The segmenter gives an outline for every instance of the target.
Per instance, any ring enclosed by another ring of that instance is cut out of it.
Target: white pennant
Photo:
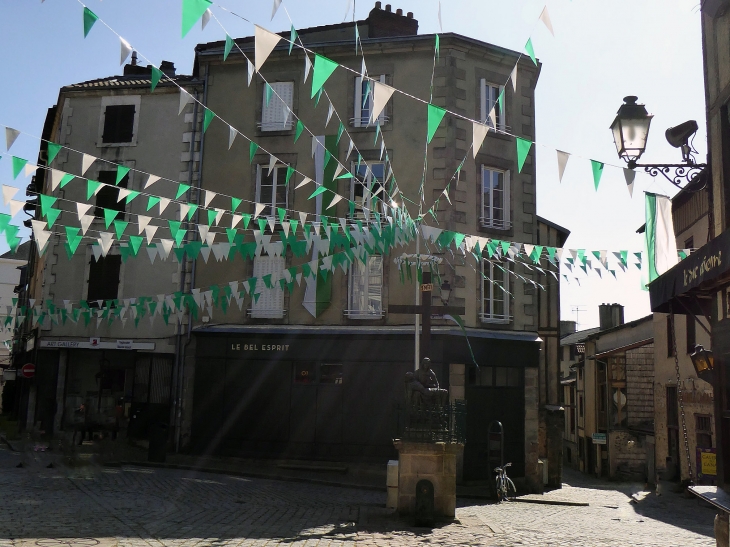
[[[333,114],[334,108],[331,102],[329,102],[329,105],[327,117],[325,125],[325,127],[327,127]]]
[[[117,201],[118,203],[125,199],[131,194],[131,190],[130,190],[123,188],[118,188],[118,194]]]
[[[137,215],[138,227],[138,235],[141,235],[143,231],[145,231],[151,220],[151,217],[143,215]]]
[[[300,222],[300,223],[303,229],[307,216],[307,213],[305,212],[299,212]]]
[[[6,138],[6,149],[9,150],[12,146],[21,132],[17,130],[6,126],[5,132]]]
[[[180,210],[179,211],[179,220],[182,221],[184,220],[186,216],[189,212],[191,207],[189,204],[179,203]]]
[[[307,53],[305,51],[305,69],[304,82],[305,84],[307,80],[311,69],[312,68],[312,64]]]
[[[202,256],[205,263],[207,264],[208,261],[210,256],[211,250],[212,250],[210,246],[205,246],[201,247],[200,252]]]
[[[255,24],[255,67],[256,71],[259,71],[273,50],[277,45],[282,37],[271,32]]]
[[[365,60],[363,55],[361,66],[361,71],[360,75],[361,79],[365,79],[367,74]]]
[[[443,32],[442,22],[441,11],[441,4],[440,0],[439,0],[438,7],[438,20],[441,33],[442,32]]]
[[[636,174],[634,170],[625,168],[623,170],[629,193],[631,198],[633,197],[633,190],[634,182]]]
[[[255,203],[254,220],[258,217],[265,207],[265,205],[260,203]]]
[[[146,250],[148,254],[151,264],[154,264],[155,260],[156,259],[158,255],[158,251],[157,247],[148,246]]]
[[[349,157],[354,147],[354,143],[352,139],[351,138],[349,143],[348,150],[345,160],[349,159]]]
[[[160,242],[158,246],[161,260],[167,260],[168,257],[172,249],[173,244],[173,240],[165,239],[160,239]]]
[[[277,162],[277,158],[271,154],[269,163],[267,176],[270,176],[272,171],[275,166]]]
[[[370,120],[370,123],[374,123],[380,115],[396,89],[377,81],[373,81],[372,96],[372,108]]]
[[[289,221],[286,221],[282,222],[282,227],[284,232],[287,238],[289,235],[290,227],[290,223]]]
[[[204,190],[204,208],[208,208],[209,205],[212,200],[217,194],[217,193],[208,190]]]
[[[229,140],[228,149],[230,150],[238,132],[237,131],[233,126],[229,126]]]
[[[545,25],[554,37],[554,32],[549,15],[547,7],[547,5],[546,4],[539,18]]]
[[[238,224],[242,221],[243,217],[242,215],[238,214],[232,214],[231,225],[231,229],[235,229]]]
[[[489,118],[492,124],[492,127],[496,129],[497,127],[496,122],[496,118],[495,107],[494,107],[490,110],[489,114]]]
[[[201,20],[201,26],[202,30],[204,30],[211,18],[212,14],[212,12],[208,8],[203,14]]]
[[[216,211],[215,225],[217,226],[219,223],[222,217],[225,212],[225,210],[218,208],[213,209]]]
[[[280,5],[282,0],[274,0],[273,3],[273,7],[271,17],[271,19],[272,21]]]
[[[201,241],[205,241],[207,237],[209,232],[209,227],[205,225],[200,224],[197,226],[200,234]]]
[[[154,175],[150,174],[143,188],[144,189],[148,188],[150,186],[159,180],[160,180],[161,177]]]
[[[82,169],[81,174],[84,175],[85,173],[94,162],[97,158],[93,156],[87,154],[83,154],[82,157]]]
[[[192,103],[194,99],[188,92],[181,88],[180,91],[179,106],[179,110],[178,115],[180,115],[188,104]]]
[[[93,222],[95,218],[94,215],[84,215],[78,218],[81,226],[82,234],[85,235],[92,222]]]
[[[77,210],[77,214],[79,219],[86,215],[92,206],[91,204],[81,203],[76,202],[76,206]]]
[[[55,169],[51,169],[51,189],[54,190],[58,187],[65,173],[61,171]]]
[[[294,188],[297,189],[304,186],[310,182],[311,182],[311,179],[308,177],[306,177]]]
[[[334,178],[335,180],[344,169],[344,166],[340,163],[338,163],[335,172],[333,176],[333,180]]]
[[[32,228],[34,237],[38,246],[38,250],[40,254],[42,254],[49,240],[51,235],[50,231],[45,230],[46,222],[41,220],[32,220]]]
[[[26,164],[24,167],[24,176],[27,177],[34,173],[38,168],[38,165]]]
[[[267,222],[271,232],[273,234],[275,229],[276,219],[273,217],[269,217],[271,218],[268,218]]]
[[[159,214],[161,215],[166,208],[168,207],[171,202],[171,199],[162,197],[160,198],[159,207]]]
[[[312,138],[311,149],[311,157],[314,157],[317,149],[319,145],[319,141],[318,141],[317,137],[313,136]]]
[[[2,185],[2,189],[3,199],[4,205],[8,205],[12,199],[19,190],[19,188],[11,186]]]
[[[476,157],[488,132],[489,128],[487,125],[473,122],[473,156]]]
[[[126,60],[129,56],[132,51],[132,47],[125,39],[120,37],[120,44],[121,48],[120,59],[120,66],[124,64]]]
[[[337,203],[343,199],[342,195],[336,194],[335,195],[331,202],[327,208],[327,209],[331,208],[337,204]]]
[[[148,246],[150,244],[159,227],[160,226],[148,225],[144,229],[147,242]]]
[[[250,60],[247,60],[247,65],[248,73],[247,71],[248,86],[250,87],[254,72],[255,72],[255,68],[253,64]]]
[[[513,87],[513,91],[516,92],[517,84],[517,66],[516,64],[512,71],[510,77]]]
[[[561,183],[570,154],[569,153],[557,150],[557,156],[559,172],[559,179]]]
[[[101,247],[102,255],[106,256],[111,248],[114,240],[114,234],[106,232],[100,232],[98,240]]]
[[[10,200],[8,206],[9,204],[11,218],[15,216],[22,209],[25,204],[25,202],[14,200]]]
[[[205,236],[205,241],[209,248],[213,245],[215,240],[216,232],[210,232]]]

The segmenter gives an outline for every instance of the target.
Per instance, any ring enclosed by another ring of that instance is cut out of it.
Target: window
[[[569,347],[569,360],[572,361],[575,359],[576,355],[576,349],[575,345],[571,344]]]
[[[101,257],[97,260],[91,259],[89,271],[87,296],[86,300],[90,303],[100,300],[104,301],[117,299],[120,280],[121,259],[120,255],[107,254],[105,257]]]
[[[101,98],[101,114],[98,127],[97,146],[102,147],[125,146],[136,146],[141,97],[137,95],[126,95],[124,96],[107,96]]]
[[[686,320],[686,344],[687,348],[686,350],[688,354],[693,353],[696,343],[696,322],[695,317],[689,314],[685,316]]]
[[[479,386],[486,387],[520,387],[520,369],[515,367],[501,367],[481,366],[475,373],[471,381]]]
[[[351,172],[357,175],[351,179],[351,186],[350,197],[351,201],[355,203],[354,214],[354,218],[361,219],[367,219],[374,210],[379,212],[383,209],[380,205],[385,194],[383,183],[385,176],[385,165],[381,162],[364,164],[364,163],[357,164],[353,162]],[[373,201],[378,201],[374,208]],[[364,209],[368,211],[366,216]]]
[[[269,84],[271,91],[267,93],[268,88],[264,85],[262,104],[262,110],[261,121],[259,125],[261,131],[279,131],[292,129],[294,124],[293,118],[291,110],[293,105],[294,87],[294,82],[275,82]]]
[[[342,385],[343,381],[343,364],[320,364],[320,384],[327,384]]]
[[[696,440],[697,448],[712,448],[712,440],[711,415],[705,415],[695,414],[696,436]]]
[[[482,166],[482,212],[480,220],[483,227],[491,228],[501,230],[506,230],[511,227],[510,216],[510,175],[509,171],[503,171],[494,169],[486,166]]]
[[[574,387],[570,387],[570,403],[569,407],[570,409],[570,433],[575,433],[576,425],[575,420],[576,422],[575,401],[575,395],[576,391]]]
[[[672,358],[675,354],[674,349],[674,332],[670,315],[667,315],[666,320],[667,344],[667,356]]]
[[[98,175],[98,181],[109,186],[102,186],[99,190],[96,196],[96,205],[94,213],[97,218],[104,218],[104,209],[108,209],[122,212],[122,214],[117,215],[117,219],[124,219],[125,204],[123,200],[118,202],[118,190],[114,187],[116,180],[117,171],[101,171]],[[118,188],[127,188],[129,181],[129,173],[117,185]]]
[[[373,127],[378,124],[382,125],[388,121],[384,109],[376,120],[370,121],[372,109],[373,97],[372,80],[367,78],[355,77],[354,108],[354,117],[352,121],[354,127]],[[385,75],[378,75],[371,78],[385,84]]]
[[[269,173],[268,166],[260,165],[257,166],[256,194],[255,198],[257,203],[265,204],[265,208],[262,210],[261,215],[270,218],[277,218],[276,209],[278,207],[286,209],[288,205],[288,195],[286,183],[286,178],[287,166],[278,163]]]
[[[505,117],[499,106],[498,100],[500,93],[504,92],[504,86],[501,86],[488,83],[485,79],[481,79],[480,89],[481,107],[481,113],[480,120],[493,128],[493,125],[489,115],[493,107],[495,110],[495,120],[497,124],[497,130],[505,130]]]
[[[584,401],[583,396],[579,396],[579,409],[578,407],[579,413],[579,417],[582,418],[584,417]]]
[[[252,318],[282,318],[284,314],[283,303],[284,305],[284,292],[280,289],[278,281],[282,276],[285,264],[284,257],[267,256],[257,256],[254,260],[253,276],[257,279],[257,290],[261,288],[258,300],[252,298],[252,302],[250,314]],[[269,283],[263,278],[269,276]],[[271,284],[272,288],[266,286]]]
[[[485,277],[483,283],[482,303],[483,303],[481,318],[483,322],[509,322],[509,303],[508,296],[506,292],[508,288],[508,264],[503,262],[484,260],[482,264],[482,272]]]
[[[359,261],[354,262],[351,266],[349,280],[349,298],[347,314],[350,318],[368,318],[381,317],[383,313],[382,301],[383,267],[382,255],[370,255],[365,264]]]

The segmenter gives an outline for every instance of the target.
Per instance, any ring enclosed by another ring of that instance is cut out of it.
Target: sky
[[[664,140],[665,129],[695,118],[700,127],[694,142],[700,162],[706,158],[706,133],[699,0],[547,0],[554,37],[538,19],[546,0],[447,0],[440,6],[443,29],[521,52],[530,37],[542,69],[536,92],[537,214],[572,231],[565,247],[615,251],[641,251],[642,240],[635,230],[644,223],[644,191],[673,195],[677,191],[669,182],[640,173],[630,198],[609,127],[625,95],[636,95],[654,117],[643,163],[679,163],[682,155]],[[0,89],[0,124],[23,131],[10,153],[34,161],[37,156],[38,140],[48,108],[56,103],[60,86],[121,73],[118,38],[99,22],[84,40],[81,3],[77,0],[24,0],[0,3],[0,35],[6,45],[0,53],[4,84]],[[290,29],[287,11],[296,27],[301,28],[343,22],[351,0],[284,0],[272,21],[272,0],[217,0],[211,9],[221,23],[212,20],[203,31],[198,24],[184,39],[180,38],[181,0],[85,0],[88,7],[151,62],[174,61],[179,73],[191,73],[196,43],[225,39],[225,32],[235,37],[253,35],[253,22],[276,32]],[[629,272],[601,278],[594,273],[561,285],[561,319],[578,320],[580,329],[598,326],[598,306],[602,303],[623,303],[627,322],[650,314],[648,293],[640,289],[640,271],[631,265]],[[439,33],[439,0],[388,0],[396,10],[412,11],[419,22],[419,33]],[[30,180],[12,178],[11,164],[3,142],[0,147],[0,183],[24,188]],[[590,158],[606,164],[598,191],[594,189]],[[556,148],[571,154],[562,182],[558,178]],[[366,18],[375,1],[356,0],[355,14],[358,19]],[[228,13],[232,11],[248,19],[250,23]]]

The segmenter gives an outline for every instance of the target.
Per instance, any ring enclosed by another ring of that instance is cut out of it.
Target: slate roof
[[[560,346],[566,346],[584,342],[590,336],[601,331],[600,327],[595,327],[597,328],[588,329],[569,334],[560,339]]]

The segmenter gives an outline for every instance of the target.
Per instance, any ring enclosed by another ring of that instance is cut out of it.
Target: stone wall
[[[538,368],[525,368],[525,375],[525,486],[532,492],[543,492],[542,477],[539,472],[538,466],[539,450],[539,416],[538,407],[539,403],[538,372]]]
[[[638,348],[626,351],[627,416],[629,427],[640,427],[645,430],[653,427],[654,415],[654,395],[653,391],[654,375],[654,344],[650,344]]]
[[[647,474],[646,447],[646,436],[637,434],[626,430],[616,430],[608,433],[610,477],[620,480],[629,480],[645,482],[648,478]]]

